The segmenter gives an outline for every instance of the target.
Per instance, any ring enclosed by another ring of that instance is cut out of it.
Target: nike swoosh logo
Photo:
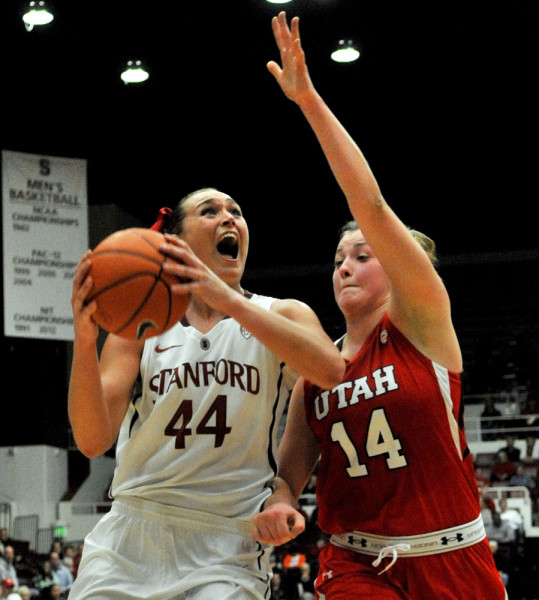
[[[178,348],[182,346],[183,345],[173,345],[168,347],[162,348],[157,345],[155,348],[155,352],[158,353],[166,352],[167,351],[173,348]]]

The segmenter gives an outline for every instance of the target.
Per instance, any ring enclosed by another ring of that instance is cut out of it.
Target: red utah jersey
[[[400,332],[385,315],[354,358],[348,362],[343,382],[331,390],[323,390],[309,383],[305,383],[305,404],[308,423],[323,446],[317,484],[320,527],[330,534],[357,531],[386,536],[414,535],[441,530],[473,521],[479,514],[479,500],[472,459],[464,434],[460,374],[441,367],[419,352]]]

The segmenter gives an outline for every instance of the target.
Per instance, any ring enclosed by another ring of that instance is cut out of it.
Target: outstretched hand
[[[266,66],[278,83],[285,95],[291,100],[301,106],[304,101],[314,93],[314,88],[310,78],[305,59],[305,55],[301,45],[299,30],[299,17],[293,17],[289,28],[284,10],[272,19],[272,27],[276,43],[280,52],[281,67],[274,61],[269,61]]]

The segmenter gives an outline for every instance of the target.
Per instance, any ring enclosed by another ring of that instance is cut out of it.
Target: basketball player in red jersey
[[[289,27],[283,12],[272,23],[283,67],[271,62],[267,65],[286,96],[298,105],[311,126],[346,197],[355,221],[345,225],[336,251],[333,284],[336,301],[346,319],[347,331],[338,344],[348,365],[342,383],[328,390],[300,378],[294,389],[285,432],[279,451],[280,465],[272,496],[265,502],[265,510],[254,518],[256,539],[280,545],[303,530],[304,520],[294,507],[319,459],[317,491],[320,528],[331,536],[331,542],[321,552],[315,591],[319,600],[348,600],[359,598],[394,600],[433,598],[437,600],[503,600],[507,594],[496,568],[480,515],[478,494],[472,461],[463,430],[460,374],[463,368],[460,348],[451,320],[448,293],[433,264],[434,245],[428,237],[408,229],[387,204],[362,153],[316,91],[310,79],[300,41],[297,17]]]

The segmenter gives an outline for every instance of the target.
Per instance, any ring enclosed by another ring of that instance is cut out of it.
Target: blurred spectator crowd
[[[76,576],[83,546],[82,542],[76,545],[65,544],[60,540],[55,540],[46,556],[27,551],[29,546],[22,541],[11,539],[7,528],[3,527],[0,531],[0,598],[11,600],[66,600]]]
[[[476,478],[480,495],[481,512],[496,563],[508,590],[509,600],[534,600],[539,597],[539,538],[536,533],[531,537],[526,528],[526,515],[531,529],[537,529],[538,517],[537,478],[539,463],[539,444],[536,437],[527,436],[524,453],[515,444],[515,436],[508,435],[496,451],[479,453],[475,456]]]

